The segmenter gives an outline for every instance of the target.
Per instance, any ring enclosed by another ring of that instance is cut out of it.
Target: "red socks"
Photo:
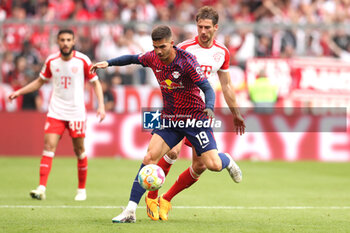
[[[52,160],[54,156],[54,152],[46,151],[44,151],[41,159],[40,166],[40,180],[39,185],[42,185],[46,187],[49,174],[51,170],[52,164]],[[85,189],[86,182],[87,176],[88,161],[86,155],[85,157],[85,154],[83,159],[78,159],[77,168],[78,166],[78,188],[81,189]]]
[[[40,166],[40,179],[39,184],[44,186],[46,187],[47,182],[49,174],[51,169],[53,156],[51,157],[44,155],[48,153],[44,151],[43,155],[41,159]],[[54,154],[53,151],[52,154]]]
[[[172,165],[175,161],[168,158],[167,155],[164,155],[159,161],[157,165],[161,167],[163,170],[165,174],[166,177]],[[154,190],[156,191],[149,191],[147,195],[148,197],[149,198],[154,199],[158,197],[158,190]]]
[[[180,175],[177,180],[173,185],[163,196],[164,199],[170,202],[173,197],[183,190],[189,187],[197,181],[198,181],[199,177],[197,174],[195,174],[192,168],[193,167],[190,167],[187,169],[181,174]]]
[[[83,159],[79,159],[78,157],[78,165],[77,163],[78,171],[78,182],[79,180],[78,187],[80,189],[85,189],[86,182],[87,176],[88,161],[86,155]]]

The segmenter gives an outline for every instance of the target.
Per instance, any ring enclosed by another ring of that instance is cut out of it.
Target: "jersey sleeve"
[[[40,74],[40,76],[43,80],[47,80],[51,79],[52,75],[50,67],[51,61],[51,59],[47,58],[47,59],[44,64],[41,70],[39,76]]]
[[[219,71],[226,72],[230,71],[229,70],[230,60],[230,54],[227,48],[224,48],[225,55],[225,59],[224,62],[220,68]]]
[[[92,65],[92,63],[90,59],[86,56],[84,58],[84,74],[85,80],[89,80],[87,81],[92,82],[98,80],[98,77],[96,73],[90,73],[90,69]]]
[[[195,58],[193,57],[192,57],[188,59],[189,63],[189,67],[188,65],[187,71],[193,82],[197,85],[202,83],[207,80],[207,78],[204,74],[199,64]]]
[[[152,63],[152,62],[154,59],[151,53],[152,52],[145,52],[147,53],[143,53],[139,55],[138,59],[143,67],[151,67]]]

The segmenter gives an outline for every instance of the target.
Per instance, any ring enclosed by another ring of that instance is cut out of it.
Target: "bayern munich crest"
[[[221,54],[219,53],[215,53],[213,56],[214,60],[217,62],[219,62],[221,57]]]
[[[73,73],[77,73],[78,71],[78,67],[74,67],[76,66],[72,67],[71,69]]]

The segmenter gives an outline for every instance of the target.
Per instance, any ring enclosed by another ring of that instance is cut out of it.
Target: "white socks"
[[[127,206],[125,210],[129,211],[130,212],[136,212],[136,211],[138,204],[137,203],[133,201],[129,201]]]

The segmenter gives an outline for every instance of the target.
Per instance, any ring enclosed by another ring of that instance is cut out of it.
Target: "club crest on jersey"
[[[217,62],[219,62],[221,58],[221,53],[215,53],[213,56],[214,60]]]
[[[178,79],[180,76],[181,75],[180,72],[176,71],[175,70],[172,74],[172,76],[176,79]]]
[[[71,69],[73,73],[77,73],[78,71],[78,67],[75,66],[71,68]]]

